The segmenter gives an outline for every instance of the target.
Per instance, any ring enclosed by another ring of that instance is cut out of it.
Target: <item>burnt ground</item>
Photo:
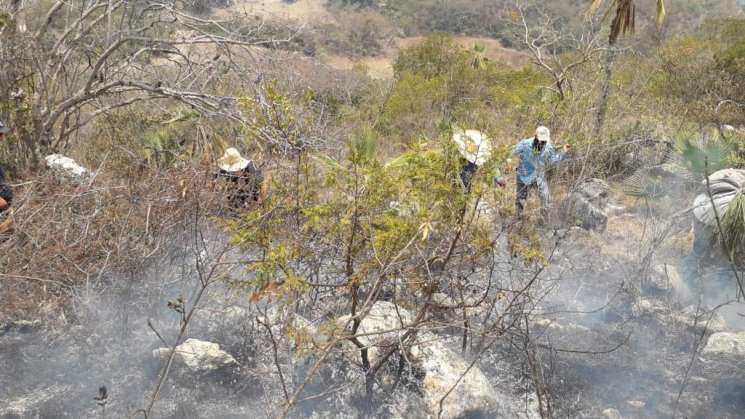
[[[743,303],[732,303],[715,311],[710,310],[735,295],[726,266],[710,266],[701,274],[683,275],[667,289],[650,286],[655,266],[668,265],[670,272],[684,272],[684,258],[691,239],[684,222],[670,230],[663,218],[629,213],[612,218],[607,231],[600,233],[574,229],[543,232],[548,245],[559,243],[550,268],[542,274],[543,297],[537,303],[530,332],[541,348],[539,354],[550,389],[554,417],[600,418],[606,409],[616,409],[623,418],[687,417],[692,418],[745,418],[745,376],[740,368],[716,369],[699,354],[711,332],[745,330]],[[162,366],[151,355],[153,349],[163,346],[148,326],[148,319],[168,339],[172,339],[180,319],[163,303],[178,296],[192,296],[197,275],[185,266],[192,266],[193,252],[176,249],[144,270],[141,281],[131,283],[115,277],[76,299],[76,319],[64,327],[52,329],[33,323],[15,323],[0,327],[0,394],[2,418],[103,417],[104,409],[93,400],[100,385],[106,385],[110,394],[105,417],[125,417],[143,406]],[[256,313],[240,311],[237,317],[225,316],[232,307],[246,307],[245,295],[228,293],[224,287],[214,287],[189,335],[217,342],[237,359],[241,367],[227,375],[197,376],[176,369],[165,386],[154,416],[169,418],[222,418],[256,416],[274,417],[281,395],[264,332],[247,319]],[[519,351],[505,344],[493,347],[478,364],[497,388],[526,395],[526,406],[531,389]],[[304,405],[296,416],[357,417],[364,402],[357,392],[346,388],[341,396]],[[414,386],[401,391],[400,397],[380,401],[392,405],[410,404],[405,417],[426,417],[417,403],[418,391]],[[359,384],[359,374],[332,368],[324,372],[330,383]],[[502,246],[496,250],[507,270],[516,263]],[[393,410],[382,406],[366,417],[391,417]],[[664,247],[655,240],[665,234]]]
[[[556,278],[555,290],[544,300],[535,335],[553,350],[544,351],[559,417],[600,417],[605,409],[616,409],[622,417],[637,418],[681,417],[696,418],[745,418],[745,393],[739,392],[745,379],[743,370],[729,377],[708,370],[700,352],[712,332],[745,330],[745,321],[738,313],[745,313],[745,304],[735,301],[736,290],[732,273],[721,266],[706,266],[701,273],[686,271],[687,244],[691,241],[685,220],[669,230],[671,219],[660,216],[650,217],[628,214],[611,219],[607,232],[599,233],[573,229],[568,232],[549,275]],[[670,276],[669,288],[654,286],[654,267],[665,266]],[[664,237],[664,246],[655,239]]]

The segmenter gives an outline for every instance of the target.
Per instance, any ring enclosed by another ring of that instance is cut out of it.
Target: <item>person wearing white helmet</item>
[[[516,184],[517,188],[516,207],[518,216],[522,215],[530,190],[534,188],[538,192],[541,202],[541,210],[544,220],[548,221],[550,202],[550,194],[546,178],[546,169],[566,159],[571,148],[569,144],[564,145],[562,152],[558,152],[552,143],[550,130],[544,126],[539,126],[533,137],[522,140],[513,147],[513,152],[520,160],[516,173]]]
[[[251,206],[254,202],[259,204],[266,198],[266,183],[263,174],[253,161],[243,158],[236,148],[231,147],[227,149],[222,157],[218,159],[219,173],[219,177],[227,180],[230,189],[228,198],[231,206],[235,208],[243,208]]]
[[[492,153],[492,147],[491,140],[482,132],[475,130],[462,130],[455,127],[453,135],[453,141],[455,142],[462,157],[462,165],[460,174],[460,178],[466,191],[470,191],[471,187],[471,182],[476,173],[481,166],[488,161]],[[494,179],[494,183],[498,186],[505,188],[506,184],[499,173]]]

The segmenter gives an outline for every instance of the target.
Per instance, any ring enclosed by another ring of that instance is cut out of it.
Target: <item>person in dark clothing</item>
[[[228,182],[229,186],[228,199],[231,206],[235,208],[243,208],[263,202],[265,195],[265,180],[262,172],[253,162],[242,157],[236,148],[229,148],[219,160],[218,165],[220,169],[218,176]]]
[[[453,140],[456,144],[461,155],[461,167],[460,178],[466,191],[470,191],[472,180],[478,170],[491,156],[492,148],[490,140],[480,131],[472,130],[464,130],[456,129],[453,135]]]
[[[470,191],[471,181],[476,173],[478,168],[476,164],[468,160],[462,159],[460,177],[463,184],[466,189]]]
[[[5,174],[0,166],[0,213],[1,213],[9,209],[12,202],[13,196],[12,189],[10,185],[7,181]],[[4,125],[4,123],[0,120],[0,142],[4,139],[6,134],[10,132],[10,129]]]

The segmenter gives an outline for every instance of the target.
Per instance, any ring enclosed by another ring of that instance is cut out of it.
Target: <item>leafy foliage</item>
[[[454,123],[464,126],[479,127],[488,131],[499,130],[509,131],[509,124],[522,114],[531,111],[540,112],[552,103],[543,101],[539,87],[546,79],[532,68],[514,69],[499,63],[488,61],[483,58],[484,47],[476,45],[473,49],[466,49],[456,44],[450,36],[435,33],[420,44],[402,51],[394,66],[396,77],[395,84],[382,107],[380,119],[376,121],[375,127],[384,135],[395,138],[396,143],[407,144],[416,138],[436,136],[443,125]],[[501,121],[497,127],[493,125],[497,120]]]
[[[695,141],[689,138],[685,138],[680,143],[680,147],[681,153],[690,171],[701,175],[701,178],[708,171],[709,174],[726,167],[727,163],[726,158],[729,152],[725,144],[718,141],[711,141],[707,142],[699,141]]]

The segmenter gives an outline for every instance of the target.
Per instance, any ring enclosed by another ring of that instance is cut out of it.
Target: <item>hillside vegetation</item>
[[[743,281],[745,253],[745,192],[735,193],[731,207],[717,216],[705,258],[693,258],[701,230],[690,210],[697,195],[715,201],[709,175],[720,169],[745,169],[745,14],[735,0],[665,2],[664,14],[655,1],[578,1],[410,0],[182,1],[160,0],[36,0],[0,3],[0,121],[12,129],[0,142],[0,163],[15,194],[0,237],[0,365],[0,417],[143,417],[147,418],[304,417],[639,417],[743,417],[745,376]],[[516,215],[513,144],[534,136],[538,125],[549,126],[555,146],[571,145],[570,157],[548,173],[552,202],[545,220],[532,195],[525,216]],[[218,177],[218,159],[232,146],[263,171],[266,196],[244,208],[233,208],[231,186]],[[466,129],[483,132],[494,149],[469,182],[463,180],[464,159],[452,137]],[[48,168],[45,157],[55,152],[72,158],[87,170],[79,176]],[[574,207],[589,202],[602,208],[602,224]]]

